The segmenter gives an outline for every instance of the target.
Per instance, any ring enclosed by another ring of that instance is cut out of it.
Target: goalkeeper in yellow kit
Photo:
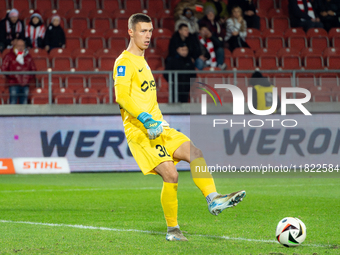
[[[131,16],[128,22],[128,32],[131,40],[128,47],[116,60],[114,66],[114,73],[116,102],[119,104],[128,145],[137,163],[144,174],[159,174],[163,180],[163,187],[161,193],[161,202],[168,227],[167,231],[166,240],[173,241],[188,241],[181,232],[177,220],[178,201],[177,197],[178,173],[175,165],[182,160],[189,162],[193,179],[197,187],[201,190],[207,201],[209,212],[216,216],[225,209],[234,206],[246,196],[244,190],[225,195],[217,194],[213,178],[209,172],[195,172],[196,166],[206,167],[206,163],[200,150],[194,146],[188,137],[172,128],[164,119],[157,103],[156,86],[152,73],[144,57],[144,52],[150,45],[153,28],[150,16],[138,13]]]

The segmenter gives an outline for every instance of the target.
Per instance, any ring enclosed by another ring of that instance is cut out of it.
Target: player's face
[[[151,22],[149,23],[144,22],[140,22],[136,24],[135,28],[132,32],[132,38],[134,39],[134,43],[135,43],[137,47],[143,50],[147,49],[149,46],[150,45],[153,28],[153,26]]]

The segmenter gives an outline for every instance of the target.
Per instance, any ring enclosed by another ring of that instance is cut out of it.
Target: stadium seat
[[[128,10],[134,13],[141,13],[144,8],[143,3],[143,1],[141,0],[124,0],[124,9]]]
[[[302,36],[302,35],[306,37],[306,35],[303,29],[301,28],[287,28],[284,32],[284,36],[287,40],[290,37],[298,36]]]
[[[175,26],[175,22],[174,17],[170,16],[166,17],[161,17],[160,20],[160,28],[167,29],[173,32],[174,32]]]
[[[66,13],[71,10],[75,10],[76,8],[76,1],[74,0],[57,0],[56,2],[56,6],[58,10],[59,11],[63,11],[61,12]]]
[[[265,38],[265,47],[270,48],[271,48],[277,51],[284,47],[285,47],[284,38],[280,36],[269,36]]]
[[[257,3],[257,8],[264,11],[268,12],[270,9],[274,9],[276,8],[276,4],[275,4],[274,0],[258,0]]]
[[[91,20],[95,18],[109,18],[111,19],[112,17],[112,13],[106,10],[98,9],[94,9],[89,12],[88,16]]]
[[[312,98],[313,102],[332,102],[332,94],[331,90],[327,87],[315,86],[316,87],[312,87],[311,86],[310,91],[312,95]]]
[[[260,20],[260,30],[263,31],[264,31],[269,28],[268,21],[269,20],[265,17],[262,17],[261,15]]]
[[[49,67],[49,59],[46,57],[35,57],[33,58],[34,62],[34,63],[37,69],[37,71],[47,71],[47,70]]]
[[[149,13],[156,13],[164,11],[166,8],[166,4],[164,0],[146,0],[145,10],[146,9],[147,9]]]
[[[274,49],[268,48],[261,48],[255,51],[255,56],[258,58],[262,56],[276,56],[276,51]]]
[[[322,54],[323,50],[319,48],[303,48],[300,53],[300,54],[303,59],[305,56],[322,56]]]
[[[83,94],[79,95],[79,99],[78,99],[79,104],[100,104],[100,99],[98,95],[94,94],[87,93],[89,94]]]
[[[60,95],[69,95],[74,96],[74,90],[70,88],[62,87],[56,87],[52,89],[52,92],[54,97]]]
[[[281,89],[279,88],[284,87],[292,87],[292,77],[291,73],[275,73],[273,76],[273,85],[278,88],[278,92],[280,93]]]
[[[110,11],[108,12],[113,12],[119,9],[122,9],[121,1],[119,0],[102,0],[102,9],[105,10]]]
[[[237,48],[232,52],[232,56],[235,58],[241,56],[254,56],[254,51],[252,49],[248,48]]]
[[[296,35],[288,38],[288,47],[291,48],[295,48],[299,51],[303,50],[302,49],[307,47],[307,38],[303,35]]]
[[[53,71],[70,71],[73,67],[72,63],[72,59],[69,57],[63,57],[59,56],[61,57],[54,57],[52,60],[52,67]]]
[[[262,48],[263,43],[262,42],[262,38],[260,37],[250,36],[252,37],[247,36],[246,39],[247,44],[249,45],[251,49],[255,51],[260,48]]]
[[[254,69],[256,65],[255,64],[255,58],[252,56],[240,56],[236,58],[236,68],[239,70],[249,70]]]
[[[32,8],[31,1],[27,0],[12,0],[11,3],[11,8],[14,8],[18,10],[19,12],[19,14],[25,11],[26,10],[31,10]]]
[[[154,29],[152,35],[155,41],[158,38],[171,38],[173,33],[169,30],[165,28],[160,28],[158,29]]]
[[[122,30],[120,30],[115,28],[113,29],[109,29],[104,32],[104,34],[103,34],[106,39],[113,38],[121,38],[123,37],[127,39],[128,41],[129,37],[126,29]]]
[[[149,56],[151,57],[147,57],[146,60],[148,64],[152,71],[153,70],[164,70],[165,64],[164,66],[164,61],[163,57],[159,56]]]
[[[32,95],[30,96],[30,100],[31,104],[48,104],[49,102],[49,98],[47,93],[47,95],[45,94],[40,94],[42,95],[35,94],[37,95]]]
[[[34,0],[34,9],[38,10],[42,13],[44,13],[44,12],[49,10],[56,9],[54,5],[54,1],[52,0]]]
[[[333,37],[332,40],[332,46],[336,48],[340,48],[340,36],[336,36],[338,37]]]
[[[70,19],[70,28],[75,29],[73,30],[77,29],[82,31],[88,28],[90,28],[90,22],[89,18],[85,17],[74,17]]]
[[[94,57],[86,56],[80,56],[75,59],[75,70],[78,71],[94,71],[96,67],[96,61]]]
[[[281,63],[282,69],[286,69],[292,70],[297,69],[301,69],[301,61],[299,56],[282,56],[281,61]]]
[[[98,60],[98,69],[101,71],[112,71],[113,69],[114,63],[116,59],[115,57],[110,56],[108,57],[99,57]]]
[[[94,18],[92,21],[92,27],[97,30],[103,32],[109,29],[112,29],[112,22],[111,18],[106,18],[102,17],[104,18]]]
[[[87,37],[85,40],[85,47],[91,49],[95,50],[101,48],[106,48],[105,39],[102,37]]]
[[[96,9],[100,9],[100,8],[98,0],[79,0],[79,9],[86,11],[89,13],[92,10]]]
[[[329,42],[328,37],[324,36],[320,36],[318,37],[311,37],[310,40],[310,46],[311,48],[315,48],[323,51],[325,49],[328,47],[329,47]]]
[[[339,71],[340,67],[340,56],[331,56],[327,57],[327,65],[329,69],[338,69]]]
[[[53,59],[55,57],[71,57],[72,49],[64,48],[66,49],[60,48],[55,48],[51,50],[49,54],[50,59]],[[78,37],[77,39],[79,40]]]
[[[38,57],[47,57],[49,56],[46,50],[45,49],[37,48],[31,48],[29,51],[29,53],[33,58]]]
[[[88,85],[89,87],[97,90],[98,91],[102,88],[107,87],[108,85],[108,76],[106,75],[90,75],[88,79]]]
[[[322,86],[330,88],[333,90],[339,86],[340,85],[339,80],[339,78],[336,73],[321,73],[319,77],[319,85]]]
[[[154,39],[154,46],[158,51],[158,52],[162,53],[162,56],[165,57],[167,56],[168,52],[169,43],[171,38],[172,37],[159,37]]]
[[[280,59],[283,56],[290,56],[294,55],[295,56],[299,56],[300,54],[299,50],[298,50],[295,48],[282,48],[278,50],[277,55]]]
[[[65,13],[65,17],[69,20],[73,18],[89,18],[89,14],[88,11],[76,9],[72,9],[70,10]],[[76,27],[73,29],[77,29]]]
[[[262,56],[258,58],[259,64],[259,68],[262,70],[269,70],[274,69],[274,70],[278,68],[278,60],[276,56]]]
[[[95,53],[94,50],[85,48],[80,48],[82,49],[76,49],[72,51],[71,56],[74,59],[78,57],[93,57]]]
[[[328,31],[329,40],[330,40],[335,37],[340,37],[340,28],[331,28],[329,32]]]
[[[252,36],[258,37],[262,37],[262,32],[260,30],[253,28],[248,28],[247,31],[247,37],[254,37]]]
[[[334,48],[328,47],[330,48],[326,48],[323,52],[323,56],[325,59],[330,56],[339,56],[340,54],[340,48]]]
[[[66,39],[67,41],[69,37],[82,37],[82,34],[84,30],[76,29],[70,29],[72,28],[68,29],[65,32]],[[85,30],[87,30],[86,28]]]
[[[76,103],[76,99],[75,96],[68,94],[59,94],[55,96],[54,99],[55,104],[74,104]]]
[[[58,88],[62,87],[62,80],[60,76],[54,75],[52,77],[52,91],[54,88]],[[47,88],[49,87],[48,82],[48,76],[43,76],[41,79],[41,87],[43,88]]]
[[[108,48],[115,48],[120,50],[118,51],[122,51],[121,52],[127,48],[128,42],[126,38],[124,37],[119,38],[117,37],[112,37],[108,39]]]
[[[324,37],[322,36],[328,37],[328,34],[326,30],[322,28],[312,28],[308,30],[306,34],[308,38],[315,37]]]
[[[67,76],[65,79],[65,87],[74,91],[81,89],[86,87],[86,78],[85,80],[84,76],[78,75],[73,75],[71,76]]]
[[[2,0],[4,1],[0,1],[0,10],[5,10],[5,11],[9,9],[10,9],[10,7],[8,3],[8,0]]]
[[[81,38],[77,37],[67,37],[66,44],[66,49],[70,50],[72,52],[74,49],[83,48],[83,44]]]
[[[290,26],[289,18],[285,17],[273,17],[271,20],[272,28],[276,30],[279,30],[284,31],[291,27]]]
[[[114,24],[115,22],[115,28],[122,31],[124,30],[126,31],[128,27],[128,19],[130,18],[126,17],[118,17],[117,19],[116,17]]]
[[[96,58],[103,57],[108,57],[117,56],[117,57],[123,52],[120,50],[115,49],[117,48],[112,49],[108,49],[104,48],[106,49],[98,49],[94,54],[94,55]]]
[[[274,9],[270,9],[266,14],[267,17],[271,19],[275,17],[286,17],[288,16],[284,14],[282,9],[278,8],[272,8]]]
[[[296,86],[304,88],[309,89],[312,87],[317,86],[317,81],[315,75],[312,73],[297,73],[296,76]]]

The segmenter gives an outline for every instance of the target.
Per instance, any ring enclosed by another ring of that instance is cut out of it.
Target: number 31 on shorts
[[[161,152],[158,154],[160,158],[161,157],[170,156],[166,150],[167,149],[163,146],[158,144],[155,148]]]

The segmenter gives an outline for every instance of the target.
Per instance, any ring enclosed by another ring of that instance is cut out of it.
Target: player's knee
[[[178,183],[178,176],[179,176],[177,171],[175,170],[176,171],[172,171],[168,173],[168,179],[169,181],[167,182],[174,183]]]
[[[201,150],[195,147],[194,147],[192,148],[191,149],[191,156],[192,160],[198,158],[203,157],[203,154]]]

